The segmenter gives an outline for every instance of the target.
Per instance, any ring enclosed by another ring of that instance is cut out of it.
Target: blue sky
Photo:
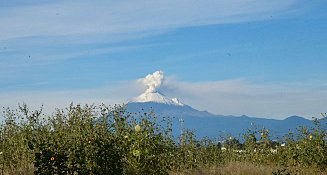
[[[56,107],[66,107],[70,102],[81,103],[123,103],[140,94],[145,89],[135,81],[160,69],[165,72],[165,83],[161,89],[168,96],[180,98],[183,102],[201,110],[207,110],[213,113],[229,115],[246,115],[281,119],[291,115],[300,115],[308,118],[318,116],[320,112],[326,112],[327,96],[327,11],[327,1],[282,0],[266,1],[259,0],[177,1],[170,0],[160,1],[69,1],[1,0],[0,8],[0,107],[15,106],[19,103],[25,102],[34,108],[44,104],[47,111],[52,111]]]

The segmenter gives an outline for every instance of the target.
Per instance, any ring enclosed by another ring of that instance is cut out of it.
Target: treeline
[[[316,124],[314,128],[300,128],[297,136],[291,133],[283,138],[284,145],[270,140],[269,131],[265,130],[250,129],[244,133],[244,142],[242,143],[232,137],[228,138],[223,142],[219,142],[206,138],[200,140],[196,139],[194,132],[186,130],[180,138],[175,138],[172,134],[172,120],[158,120],[153,112],[132,113],[126,112],[125,107],[118,105],[112,107],[104,105],[97,106],[89,105],[82,106],[78,105],[71,105],[66,109],[57,109],[52,116],[47,116],[42,113],[42,109],[31,111],[25,104],[15,109],[5,108],[2,114],[4,121],[0,128],[0,170],[2,174],[167,174],[192,169],[210,167],[236,161],[270,165],[279,167],[274,174],[282,171],[297,172],[307,169],[314,172],[326,171],[327,163],[326,126],[321,126],[319,120],[315,120]]]

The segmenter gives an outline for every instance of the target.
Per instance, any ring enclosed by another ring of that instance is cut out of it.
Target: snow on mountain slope
[[[171,98],[173,99],[164,96],[164,95],[158,92],[154,91],[155,92],[145,92],[132,100],[131,102],[153,102],[166,104],[170,105],[183,106],[185,105],[176,98]]]

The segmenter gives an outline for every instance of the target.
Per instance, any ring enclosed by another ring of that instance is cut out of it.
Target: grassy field
[[[288,168],[283,168],[272,165],[263,165],[246,162],[228,162],[230,163],[204,168],[197,168],[192,170],[188,170],[177,172],[172,172],[171,175],[271,175],[278,174],[282,175],[291,174],[312,175],[327,175],[327,171],[317,171],[313,169],[302,169],[294,167]]]
[[[133,114],[126,112],[123,106],[88,106],[72,105],[65,109],[58,109],[52,116],[44,116],[40,110],[31,111],[25,104],[15,109],[4,109],[2,116],[6,119],[0,128],[0,174],[144,174],[272,174],[326,174],[327,162],[326,126],[322,126],[318,119],[314,121],[316,125],[312,128],[300,127],[296,134],[290,133],[283,138],[282,142],[271,141],[268,130],[249,129],[243,133],[244,143],[231,136],[220,142],[206,138],[197,140],[193,131],[185,130],[181,138],[173,138],[172,133],[172,122],[168,119],[159,122],[153,113],[137,113]],[[325,120],[325,114],[321,115]]]

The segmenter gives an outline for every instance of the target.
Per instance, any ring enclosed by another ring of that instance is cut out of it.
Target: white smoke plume
[[[148,74],[145,78],[141,79],[141,82],[149,88],[145,91],[147,92],[156,92],[157,88],[161,86],[163,82],[164,78],[164,74],[163,71],[159,70],[160,71],[157,71],[152,74]]]

